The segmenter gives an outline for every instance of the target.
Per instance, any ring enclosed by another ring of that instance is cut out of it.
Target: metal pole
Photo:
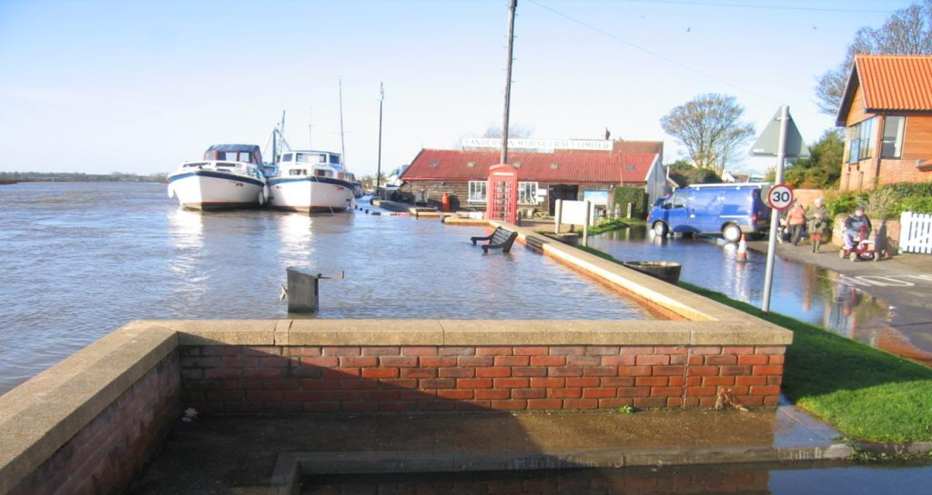
[[[382,140],[382,119],[383,111],[384,89],[384,85],[380,82],[379,128],[378,155],[376,181],[376,197],[378,194],[380,185]]]
[[[509,126],[510,101],[513,53],[514,25],[515,15],[517,4],[517,0],[511,0],[508,27],[507,57],[506,68],[506,80],[504,102],[502,141],[501,163],[505,165],[508,161],[508,148]]]
[[[779,210],[772,209],[767,258],[766,261],[764,289],[761,308],[764,313],[769,312],[773,277],[773,272],[775,257],[777,233],[779,222]],[[780,123],[781,123],[778,143],[776,173],[774,185],[782,184],[785,153],[786,138],[789,120],[789,107],[785,105],[781,107]]]
[[[343,119],[342,96],[342,82],[341,78],[338,79],[339,87],[339,103],[340,117],[341,151],[341,162],[345,168],[346,163],[345,148],[344,128]]]

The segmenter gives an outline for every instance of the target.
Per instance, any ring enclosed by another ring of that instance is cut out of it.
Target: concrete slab
[[[304,473],[423,472],[450,472],[474,470],[545,469],[588,466],[613,467],[642,465],[751,462],[845,458],[852,448],[830,438],[832,432],[800,412],[782,408],[743,413],[736,411],[649,411],[632,414],[612,413],[425,414],[321,415],[298,417],[265,417],[213,418],[178,426],[154,463],[129,493],[140,495],[163,493],[218,494],[270,488],[270,481],[276,480],[275,495],[288,493],[280,480],[299,462]],[[283,460],[280,453],[292,456]]]

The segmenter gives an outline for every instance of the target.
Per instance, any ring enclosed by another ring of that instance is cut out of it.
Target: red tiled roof
[[[844,125],[857,85],[862,88],[864,106],[868,110],[907,111],[932,111],[932,56],[924,55],[881,55],[859,54],[855,56],[855,64],[849,77],[839,114],[836,120],[837,125]]]
[[[650,153],[626,154],[613,153],[569,152],[548,153],[516,152],[509,154],[509,163],[518,167],[518,180],[527,181],[570,183],[621,183],[646,184],[647,174],[658,155]],[[496,151],[470,151],[423,149],[400,178],[405,181],[446,180],[453,181],[486,180],[490,166],[499,163],[500,153]]]

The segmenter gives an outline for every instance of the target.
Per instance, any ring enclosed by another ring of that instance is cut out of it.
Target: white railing
[[[900,220],[900,229],[899,252],[924,253],[928,254],[932,252],[932,214],[918,214],[910,212],[902,212]]]

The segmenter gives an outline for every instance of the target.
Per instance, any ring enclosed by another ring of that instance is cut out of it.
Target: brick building
[[[846,127],[844,162],[841,166],[840,190],[870,189],[880,185],[904,182],[932,182],[932,56],[882,55],[857,55],[845,91],[836,122],[837,127]]]
[[[639,141],[553,140],[508,140],[527,147],[509,152],[509,163],[517,169],[519,184],[519,209],[541,211],[553,214],[556,199],[580,200],[587,196],[587,191],[610,191],[612,187],[621,185],[645,188],[651,202],[664,195],[666,188],[666,177],[662,162],[663,143]],[[491,146],[497,140],[465,139],[463,150],[422,149],[401,177],[403,183],[400,190],[403,194],[420,198],[430,203],[438,203],[443,193],[449,193],[454,209],[485,210],[487,180],[489,167],[500,162],[500,151]],[[532,147],[541,147],[546,151],[527,151]]]

